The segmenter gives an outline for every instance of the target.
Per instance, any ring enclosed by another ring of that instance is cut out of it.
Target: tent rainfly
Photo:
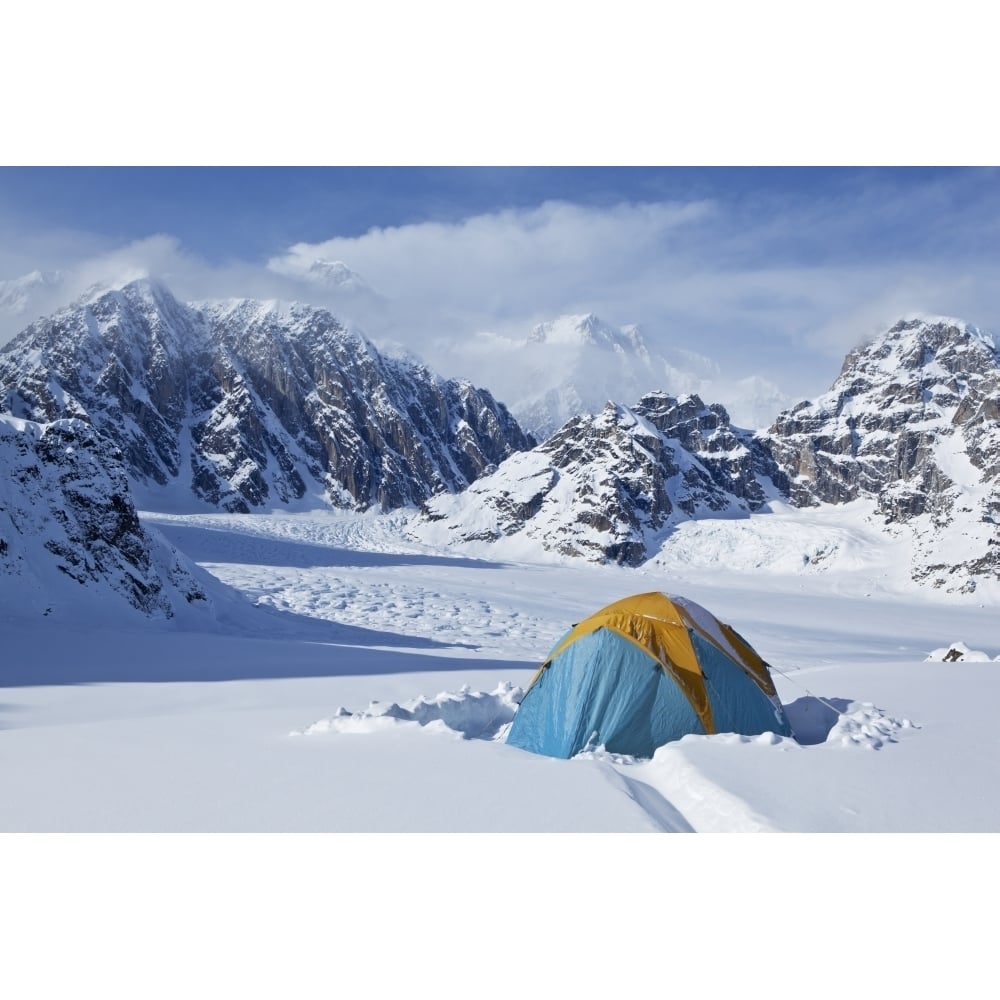
[[[688,734],[738,733],[751,736],[766,732],[792,735],[766,663],[739,634],[694,601],[653,591],[629,597],[603,608],[570,629],[557,644],[534,676],[515,714],[505,742],[535,753],[567,759],[585,748],[603,746],[607,751],[650,758],[657,747]]]

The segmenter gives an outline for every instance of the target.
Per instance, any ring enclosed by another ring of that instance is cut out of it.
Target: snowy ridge
[[[948,590],[974,590],[983,577],[1000,577],[1000,362],[993,339],[969,324],[937,318],[903,320],[872,342],[850,353],[830,391],[813,402],[803,402],[781,415],[772,427],[757,437],[789,476],[791,501],[800,506],[822,503],[840,504],[868,497],[877,499],[878,512],[889,534],[911,536],[916,542],[911,568],[914,578]]]
[[[676,525],[698,518],[748,518],[776,490],[765,472],[778,473],[756,449],[750,436],[731,427],[723,407],[706,405],[696,396],[675,397],[652,392],[631,408],[610,403],[597,416],[573,418],[555,435],[531,451],[514,455],[457,497],[435,497],[424,506],[425,522],[414,525],[415,536],[435,544],[487,542],[518,536],[517,552],[526,557],[532,550],[636,566],[650,557]]]
[[[119,451],[79,418],[39,424],[0,414],[0,603],[5,617],[51,615],[62,621],[95,614],[115,616],[103,606],[130,608],[152,618],[168,619],[183,611],[212,611],[211,595],[225,589],[188,561],[156,532],[143,529],[133,505]]]
[[[86,418],[121,447],[132,484],[144,495],[181,509],[213,508],[238,512],[291,504],[392,508],[416,505],[436,492],[459,490],[516,449],[532,444],[504,407],[472,384],[441,379],[422,366],[383,357],[363,336],[348,331],[327,311],[294,303],[233,300],[196,306],[179,303],[162,283],[145,279],[91,297],[29,327],[0,353],[0,411],[42,422],[64,417]]]

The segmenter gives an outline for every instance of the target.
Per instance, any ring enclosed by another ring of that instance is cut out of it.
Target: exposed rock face
[[[458,497],[436,497],[425,505],[426,523],[415,530],[429,540],[489,540],[520,534],[543,549],[596,561],[635,565],[646,560],[666,529],[679,521],[697,517],[746,517],[766,501],[764,470],[770,467],[766,452],[757,452],[750,436],[733,429],[722,406],[706,407],[696,395],[677,398],[652,392],[630,409],[610,402],[599,415],[574,417],[546,442],[531,451],[513,456]]]
[[[195,602],[206,601],[208,597],[179,555],[158,536],[149,535],[142,527],[131,498],[120,450],[81,419],[62,419],[43,425],[0,415],[0,561],[0,572],[8,586],[34,586],[44,593],[47,577],[53,570],[87,587],[105,587],[147,616],[172,618],[177,601]]]
[[[913,539],[912,579],[950,590],[974,591],[977,578],[1000,575],[1000,362],[994,340],[962,322],[941,320],[902,321],[873,343],[849,354],[830,392],[783,413],[769,430],[754,436],[732,427],[722,406],[705,406],[697,396],[648,395],[630,409],[610,404],[598,417],[575,417],[534,451],[513,457],[459,498],[437,498],[426,505],[428,524],[417,530],[430,540],[498,538],[515,535],[557,552],[635,565],[654,555],[669,529],[685,518],[748,516],[771,499],[789,499],[796,506],[819,506],[869,498],[886,532]]]
[[[670,529],[687,518],[750,516],[776,497],[803,507],[871,499],[884,530],[915,538],[912,578],[952,590],[972,590],[981,576],[1000,577],[1000,358],[992,338],[955,320],[906,320],[848,356],[829,393],[782,413],[768,431],[753,435],[732,426],[724,408],[691,395],[646,394],[631,408],[610,403],[598,415],[574,416],[537,448],[502,404],[467,382],[445,381],[415,361],[386,357],[322,309],[243,300],[185,306],[156,282],[142,280],[36,322],[0,353],[0,410],[23,420],[78,428],[86,424],[118,445],[131,485],[154,491],[172,489],[224,510],[244,512],[314,498],[354,509],[424,506],[425,519],[416,530],[432,542],[517,537],[533,548],[635,566],[653,555]],[[538,328],[532,344],[560,349],[579,343],[602,358],[648,359],[637,331],[608,331],[591,316]],[[130,531],[114,543],[128,561]]]
[[[421,503],[436,492],[460,490],[513,451],[534,444],[492,395],[465,382],[443,380],[419,365],[383,357],[361,336],[347,332],[326,310],[243,300],[194,307],[180,303],[161,285],[143,279],[32,325],[0,354],[0,409],[37,422],[72,417],[88,420],[120,446],[129,475],[140,485],[181,485],[203,501],[226,510],[242,512],[322,494],[336,506],[389,509]]]
[[[634,408],[636,413],[644,417],[665,436],[677,440],[684,449],[696,456],[706,469],[719,489],[745,502],[751,510],[758,510],[776,490],[786,495],[789,486],[786,474],[773,460],[768,450],[746,432],[732,426],[727,410],[720,404],[705,405],[698,396],[693,394],[674,398],[664,393],[649,393]]]
[[[759,440],[789,475],[791,500],[799,506],[846,502],[862,497],[876,498],[879,515],[890,528],[908,523],[918,534],[918,555],[913,568],[914,577],[961,589],[972,589],[977,573],[1000,575],[1000,360],[993,340],[967,324],[950,320],[902,320],[873,343],[850,353],[830,391],[814,402],[804,402],[783,414]]]

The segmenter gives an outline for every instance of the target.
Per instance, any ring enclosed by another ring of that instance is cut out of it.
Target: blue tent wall
[[[712,709],[715,731],[721,733],[730,732],[750,735],[771,732],[790,737],[791,731],[785,717],[741,668],[726,657],[711,643],[692,631],[690,635],[701,666]]]
[[[608,751],[651,758],[656,747],[689,733],[704,733],[704,729],[683,692],[655,660],[634,644],[611,630],[601,629],[576,640],[553,660],[527,692],[514,717],[506,742],[533,752],[568,759],[592,742],[605,747]]]

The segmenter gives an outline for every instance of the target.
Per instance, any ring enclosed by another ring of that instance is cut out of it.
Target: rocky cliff
[[[30,326],[0,353],[0,411],[43,423],[68,417],[89,421],[121,448],[130,478],[141,487],[173,487],[219,509],[242,512],[311,498],[344,507],[389,509],[421,503],[437,492],[460,490],[516,450],[533,445],[502,404],[469,383],[442,379],[418,364],[383,357],[364,337],[346,330],[325,309],[243,300],[195,305],[179,303],[162,284],[144,280],[98,295]]]
[[[574,417],[544,443],[530,451],[513,456],[458,497],[435,497],[425,505],[425,523],[415,531],[430,542],[491,540],[515,535],[545,551],[634,566],[646,560],[666,531],[679,521],[702,517],[747,517],[777,491],[768,475],[781,476],[765,451],[758,448],[749,434],[733,429],[723,406],[707,406],[696,396],[673,397],[664,393],[650,393],[631,408],[609,402],[599,414]]]
[[[183,604],[208,604],[209,599],[197,573],[158,533],[144,531],[132,501],[120,451],[110,440],[99,435],[89,423],[79,419],[62,419],[43,425],[0,414],[0,566],[4,611],[28,608],[45,613],[65,580],[81,585],[98,595],[125,602],[148,617],[171,618]]]
[[[788,476],[790,497],[797,506],[847,502],[864,497],[875,499],[879,516],[892,532],[903,526],[916,533],[918,543],[913,572],[917,578],[931,578],[936,585],[972,589],[976,574],[1000,575],[1000,361],[994,339],[962,321],[938,318],[902,320],[876,340],[849,353],[829,393],[788,410],[758,439]]]

